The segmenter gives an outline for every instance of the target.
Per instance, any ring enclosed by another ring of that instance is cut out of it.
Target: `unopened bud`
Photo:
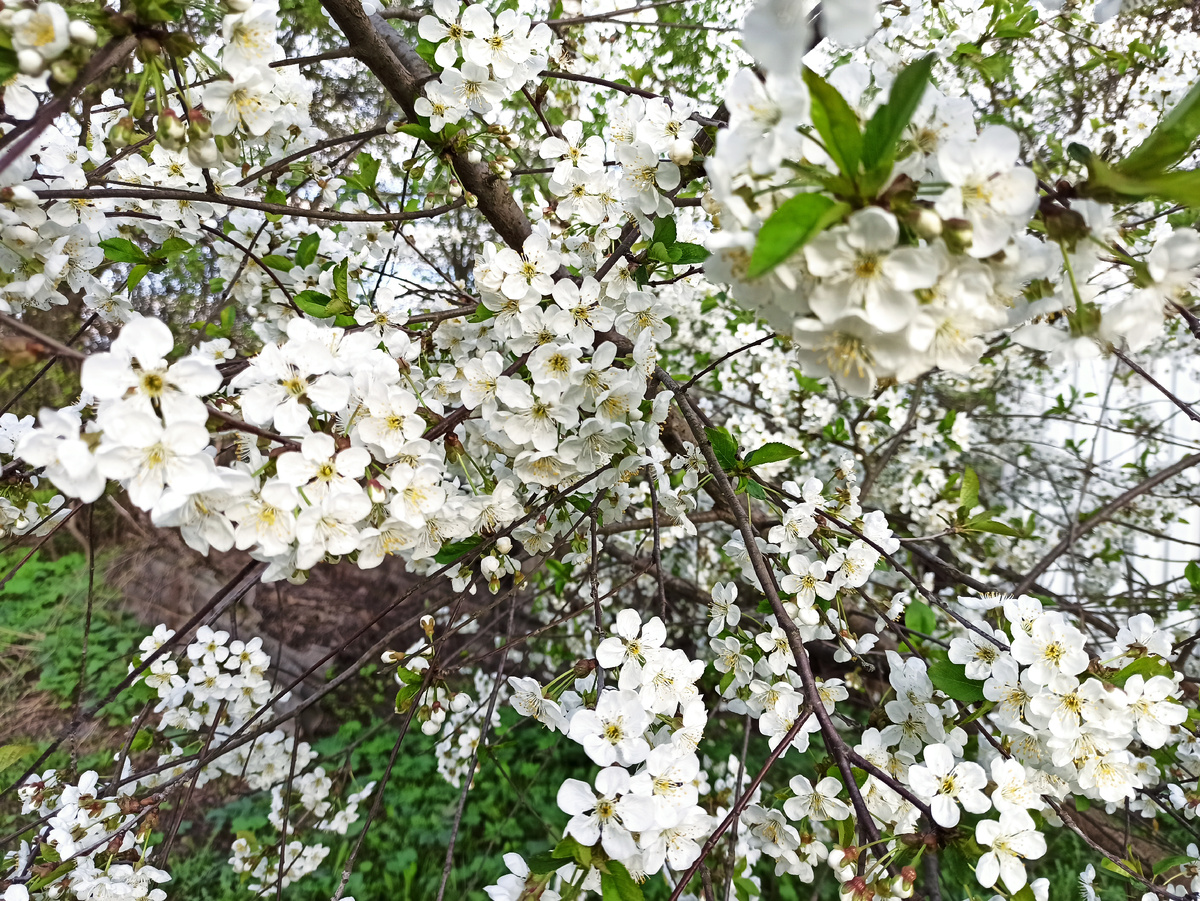
[[[450,705],[452,712],[458,713],[463,711],[471,704],[471,696],[465,692],[458,692],[451,697]]]
[[[511,539],[506,536],[502,536],[496,540],[495,547],[498,552],[503,555],[509,554],[512,550],[513,546]]]
[[[680,166],[684,166],[691,162],[694,156],[694,152],[692,142],[687,139],[680,138],[672,142],[669,149],[668,154],[671,160],[676,164]]]
[[[191,141],[187,144],[189,160],[192,164],[200,168],[213,168],[220,163],[221,156],[215,141],[209,140],[205,141]]]
[[[397,664],[404,658],[402,653],[392,650],[385,650],[381,656],[382,663],[389,665]]]
[[[172,110],[166,109],[159,117],[157,135],[160,143],[169,150],[176,151],[182,148],[188,131],[187,127]]]
[[[88,22],[78,19],[72,19],[69,24],[68,29],[68,33],[71,41],[77,44],[88,47],[93,46],[97,43],[97,34],[95,30]]]
[[[584,678],[593,672],[597,667],[597,661],[591,658],[578,660],[574,665],[574,673],[577,678]]]
[[[923,208],[917,208],[909,220],[912,228],[923,239],[932,240],[940,236],[943,231],[943,223],[941,217],[931,209]]]
[[[37,195],[27,187],[22,185],[0,188],[0,202],[9,203],[16,207],[28,209],[37,206],[39,202]]]
[[[210,118],[201,110],[193,109],[188,114],[188,138],[192,141],[205,141],[212,139],[212,127]]]
[[[388,497],[388,493],[385,487],[376,479],[370,479],[367,484],[367,493],[369,498],[373,504],[382,504],[386,502]]]
[[[476,164],[480,163],[482,160],[482,153],[476,149],[471,149],[466,153],[466,158],[469,163]]]
[[[78,75],[78,69],[75,64],[65,59],[58,59],[53,62],[50,67],[51,75],[54,81],[62,85],[68,85],[74,82]]]
[[[944,221],[942,235],[949,250],[954,253],[961,253],[971,246],[973,239],[973,227],[969,221],[964,219],[955,218]]]
[[[421,730],[424,735],[428,736],[432,736],[440,732],[441,724],[433,721],[434,720],[427,720],[421,724]]]
[[[451,197],[456,198],[461,197],[463,193],[463,189],[460,183],[456,181],[451,181],[448,187],[448,192]]]
[[[475,209],[478,205],[478,198],[473,194],[469,192],[464,192],[464,195],[466,206],[471,209]]]
[[[18,67],[21,73],[33,76],[39,75],[44,70],[45,62],[43,58],[37,51],[30,49],[25,49],[18,52],[17,57]]]

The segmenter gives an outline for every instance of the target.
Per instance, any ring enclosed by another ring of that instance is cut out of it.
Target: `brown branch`
[[[73,190],[61,189],[38,191],[39,199],[89,199],[173,200],[208,203],[230,207],[250,209],[266,213],[315,220],[350,222],[399,222],[433,218],[463,206],[465,201],[459,198],[448,204],[425,210],[390,213],[348,213],[334,210],[310,209],[209,193],[169,188],[154,188],[131,186],[118,183],[105,183],[103,188]]]

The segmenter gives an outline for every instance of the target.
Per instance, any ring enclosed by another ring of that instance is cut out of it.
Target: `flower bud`
[[[705,191],[701,198],[701,206],[703,210],[711,216],[717,215],[720,211],[720,204],[710,191]]]
[[[211,122],[207,115],[201,110],[193,109],[188,114],[188,125],[187,132],[189,141],[206,141],[212,139],[212,129]]]
[[[467,208],[474,209],[478,206],[478,198],[473,194],[468,192],[464,192],[464,196]]]
[[[476,164],[480,163],[482,160],[482,153],[476,149],[471,149],[466,153],[466,158],[469,163]]]
[[[25,49],[18,52],[17,56],[18,66],[21,73],[33,76],[40,74],[44,68],[45,62],[43,58],[37,51],[30,49]]]
[[[450,702],[452,712],[458,713],[468,708],[471,702],[471,696],[465,692],[460,692],[453,695]]]
[[[397,651],[391,650],[385,650],[381,656],[381,661],[386,665],[391,665],[398,664],[403,658],[403,654]]]
[[[187,144],[189,160],[192,164],[200,168],[214,168],[220,163],[220,153],[215,142],[209,139],[208,141],[192,141]]]
[[[673,141],[669,148],[668,153],[669,158],[676,164],[680,166],[684,166],[691,162],[694,156],[693,146],[691,140],[681,138]]]
[[[16,207],[27,209],[37,206],[39,202],[37,195],[28,187],[21,185],[0,188],[0,202],[9,203]]]
[[[973,227],[968,220],[955,218],[944,221],[942,235],[949,250],[953,253],[961,253],[971,246],[973,239]]]
[[[367,484],[367,493],[369,498],[373,504],[381,504],[386,503],[388,496],[387,489],[376,479],[370,479]]]
[[[496,540],[495,545],[496,550],[501,554],[506,555],[510,553],[513,547],[511,539],[506,536],[502,536]]]
[[[461,197],[463,193],[463,189],[460,183],[456,181],[451,181],[448,187],[448,192],[451,197],[456,198]]]
[[[940,236],[943,230],[943,223],[941,217],[931,209],[923,208],[918,208],[911,217],[910,224],[914,231],[921,237],[927,240],[932,240]]]
[[[420,621],[421,627],[428,638],[431,639],[434,633],[435,625],[435,618],[431,615],[424,615]]]
[[[72,19],[69,24],[68,29],[68,33],[72,42],[87,47],[94,46],[97,42],[97,34],[95,30],[88,22],[78,19]]]
[[[188,131],[187,127],[172,110],[166,109],[159,117],[157,132],[158,141],[167,149],[174,151],[182,149]]]
[[[74,82],[78,75],[78,69],[76,65],[68,60],[64,59],[58,59],[53,62],[50,67],[52,79],[59,84],[64,85],[68,85]]]
[[[441,725],[440,723],[435,723],[433,720],[429,720],[421,724],[421,730],[424,735],[428,736],[432,736],[436,734],[440,731]]]

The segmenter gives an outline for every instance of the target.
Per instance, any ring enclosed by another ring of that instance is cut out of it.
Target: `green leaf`
[[[803,72],[803,78],[809,89],[813,124],[825,145],[825,149],[844,175],[853,182],[857,179],[863,148],[863,139],[857,116],[838,91],[814,71],[806,67]]]
[[[147,264],[153,261],[140,248],[128,239],[116,237],[99,242],[99,247],[103,250],[106,259],[115,262]]]
[[[1007,537],[1018,538],[1026,537],[1024,533],[1004,523],[988,518],[988,513],[971,520],[965,524],[964,529],[968,531],[977,531],[1002,535]]]
[[[1193,591],[1200,592],[1200,563],[1193,561],[1187,564],[1184,571],[1184,575]]]
[[[145,729],[139,729],[135,735],[133,742],[130,745],[130,752],[141,752],[151,747],[153,743],[153,733]]]
[[[28,744],[8,744],[0,747],[0,772],[7,770],[27,755],[37,750],[36,746]]]
[[[737,443],[728,430],[721,428],[706,427],[705,432],[712,446],[715,455],[723,470],[727,472],[733,469],[737,463]]]
[[[414,700],[421,690],[421,683],[416,684],[407,684],[401,687],[398,691],[395,699],[394,708],[396,712],[402,714],[407,712],[411,707]]]
[[[310,265],[315,261],[319,247],[321,238],[319,232],[314,232],[305,236],[301,241],[297,248],[295,256],[295,265],[301,267],[306,267]]]
[[[443,565],[457,561],[482,543],[482,536],[470,536],[470,537],[443,545],[442,549],[435,555],[434,559],[436,563]]]
[[[925,635],[932,635],[937,626],[937,619],[933,609],[923,602],[915,600],[908,605],[905,614],[905,626],[912,631],[921,633]]]
[[[564,861],[560,858],[556,858],[552,853],[547,851],[530,857],[526,860],[531,874],[536,875],[544,875],[555,872],[560,868],[564,866]]]
[[[672,262],[667,246],[660,242],[654,242],[647,251],[647,258],[669,264]]]
[[[349,258],[343,260],[333,269],[333,290],[332,299],[349,305],[348,276]]]
[[[368,192],[374,191],[381,162],[366,152],[357,154],[356,163],[358,172],[354,181],[359,187]]]
[[[294,262],[290,259],[284,256],[276,254],[269,254],[261,258],[262,262],[267,266],[277,271],[288,272],[295,266]]]
[[[126,290],[131,291],[137,286],[144,277],[152,271],[150,266],[145,264],[138,264],[131,268],[126,284]]]
[[[643,901],[644,897],[641,886],[634,880],[623,864],[615,860],[609,860],[604,865],[606,871],[601,873],[601,889],[603,901]]]
[[[963,508],[968,512],[977,505],[980,486],[978,476],[970,466],[966,466],[961,480],[958,503],[959,507]]]
[[[589,868],[592,863],[592,847],[584,846],[572,837],[566,837],[557,844],[551,853],[555,858],[572,860],[583,869]]]
[[[1190,863],[1193,859],[1190,855],[1174,855],[1159,861],[1153,865],[1153,875],[1158,876],[1166,872],[1171,869]]]
[[[177,236],[168,238],[158,247],[152,253],[152,257],[157,260],[163,260],[169,258],[175,257],[191,249],[193,245],[184,239]]]
[[[1131,176],[1144,176],[1159,173],[1186,157],[1200,135],[1200,82],[1197,82],[1139,145],[1117,164],[1118,169]]]
[[[747,278],[754,279],[773,269],[823,230],[844,217],[851,209],[848,204],[835,201],[821,193],[801,193],[781,204],[763,224],[758,233],[747,274]]]
[[[293,298],[294,303],[305,313],[319,318],[323,318],[333,315],[325,310],[331,299],[328,295],[311,289],[297,293]]]
[[[1088,171],[1088,180],[1076,188],[1082,196],[1105,201],[1139,200],[1155,198],[1179,204],[1189,208],[1200,207],[1200,171],[1174,171],[1156,175],[1142,176],[1129,175],[1110,166],[1081,144],[1070,144],[1069,154],[1075,159],[1086,164]]]
[[[1170,678],[1173,674],[1172,668],[1159,657],[1151,655],[1138,658],[1120,670],[1111,677],[1110,681],[1118,687],[1124,687],[1130,678],[1136,675],[1140,675],[1147,680],[1155,676],[1161,675]]]
[[[744,462],[747,467],[752,467],[760,465],[782,461],[801,454],[801,451],[779,442],[770,442],[746,455]]]
[[[703,262],[710,256],[710,252],[701,245],[684,242],[677,242],[672,247],[672,251],[679,251],[679,258],[674,262],[684,265],[695,265]]]
[[[397,131],[417,138],[431,144],[440,144],[441,141],[438,135],[426,126],[415,123],[407,123],[397,127]]]
[[[928,84],[935,56],[931,53],[907,66],[896,78],[889,93],[887,102],[878,108],[866,125],[862,141],[862,161],[867,170],[891,168],[903,133],[918,106]],[[886,171],[881,177],[886,177]]]
[[[676,224],[673,218],[669,216],[665,216],[655,220],[652,241],[652,243],[661,243],[667,246],[673,245],[676,241],[676,237],[677,233]]]
[[[967,678],[964,665],[952,663],[946,660],[933,661],[927,671],[933,685],[950,698],[965,703],[984,701],[983,682]]]

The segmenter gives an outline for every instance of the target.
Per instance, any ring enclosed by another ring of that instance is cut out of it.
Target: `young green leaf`
[[[1186,157],[1200,135],[1200,82],[1196,83],[1140,144],[1115,166],[1123,173],[1133,176],[1145,176],[1160,173]]]
[[[723,428],[706,427],[705,431],[713,449],[715,455],[723,470],[728,472],[736,466],[737,460],[737,443],[729,432]]]
[[[803,72],[803,78],[809,89],[813,124],[825,145],[825,149],[844,175],[853,183],[857,180],[863,148],[863,136],[860,130],[858,117],[838,91],[816,72],[806,67]]]
[[[98,246],[104,251],[105,258],[109,261],[145,264],[151,262],[150,258],[136,245],[128,239],[116,237],[101,241]]]
[[[601,881],[602,901],[643,901],[644,895],[641,887],[632,877],[623,864],[615,860],[608,860],[604,865],[605,871],[601,873]]]
[[[905,612],[905,626],[912,631],[927,635],[931,635],[936,628],[937,624],[936,616],[932,608],[923,602],[914,600],[908,606]]]
[[[911,120],[927,87],[935,58],[933,54],[929,54],[907,66],[896,78],[889,93],[887,102],[877,109],[865,127],[862,142],[862,162],[867,171],[877,168],[890,170],[905,128]]]
[[[436,563],[443,565],[457,561],[482,543],[483,539],[481,536],[473,536],[443,545],[441,549],[434,557]]]
[[[746,466],[750,467],[782,461],[798,455],[802,452],[780,442],[769,442],[761,447],[749,453],[744,460]]]
[[[1129,679],[1135,675],[1142,675],[1146,680],[1159,675],[1171,677],[1173,672],[1171,667],[1160,658],[1156,656],[1145,656],[1137,659],[1120,670],[1111,677],[1111,682],[1118,687],[1123,687]]]
[[[305,236],[301,241],[297,248],[295,256],[295,265],[303,268],[312,264],[316,258],[320,243],[320,234],[316,231]]]
[[[933,686],[951,698],[964,703],[972,703],[984,700],[983,683],[966,677],[964,665],[952,663],[946,660],[937,660],[928,667],[928,674]]]
[[[966,466],[961,480],[958,503],[959,507],[969,511],[977,505],[980,486],[978,476],[970,466]]]
[[[763,224],[758,233],[747,274],[750,279],[756,278],[772,270],[824,229],[843,218],[851,210],[848,204],[835,201],[821,193],[802,193],[782,203]]]

